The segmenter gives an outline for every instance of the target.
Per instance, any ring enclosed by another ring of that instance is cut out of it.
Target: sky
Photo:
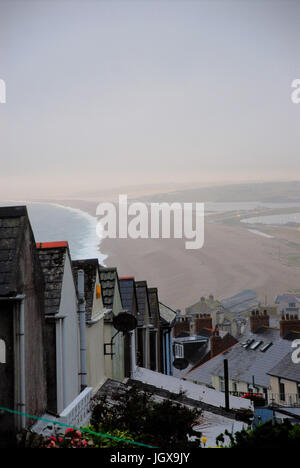
[[[90,192],[132,185],[210,184],[228,182],[300,179],[300,106],[291,102],[291,82],[300,76],[299,46],[300,42],[300,1],[252,0],[168,1],[158,0],[106,1],[44,0],[28,1],[0,0],[0,78],[6,82],[6,104],[0,104],[0,197],[45,197]]]

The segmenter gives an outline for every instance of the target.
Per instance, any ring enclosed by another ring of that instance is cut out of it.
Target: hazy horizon
[[[7,102],[0,105],[0,144],[1,164],[0,197],[57,197],[124,187],[154,186],[166,188],[254,182],[299,180],[300,168],[300,105],[293,104],[290,98],[292,81],[299,76],[300,4],[296,1],[237,1],[137,2],[71,1],[49,2],[0,0],[0,79],[6,80]]]

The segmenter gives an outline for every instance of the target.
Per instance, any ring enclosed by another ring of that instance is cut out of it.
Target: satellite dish
[[[173,365],[176,369],[181,370],[185,369],[189,364],[188,360],[184,358],[176,358],[173,363]]]
[[[125,333],[134,330],[137,326],[137,321],[135,317],[131,314],[126,312],[122,312],[118,314],[119,315],[113,317],[113,325],[115,329],[119,331]]]

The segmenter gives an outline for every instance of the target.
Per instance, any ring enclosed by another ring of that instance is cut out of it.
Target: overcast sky
[[[300,178],[300,106],[291,102],[291,82],[300,76],[300,1],[292,1],[213,1],[113,1],[50,1],[0,1],[0,78],[5,80],[7,88],[7,104],[0,104],[0,195],[40,195],[74,193],[84,189],[91,191],[120,185],[180,182],[202,183],[228,181]]]

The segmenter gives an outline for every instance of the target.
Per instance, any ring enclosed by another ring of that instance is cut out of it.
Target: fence
[[[59,421],[65,424],[72,426],[78,426],[83,425],[88,422],[90,411],[90,405],[92,393],[92,387],[88,387],[83,391],[71,402],[69,406],[66,407],[60,415]]]

